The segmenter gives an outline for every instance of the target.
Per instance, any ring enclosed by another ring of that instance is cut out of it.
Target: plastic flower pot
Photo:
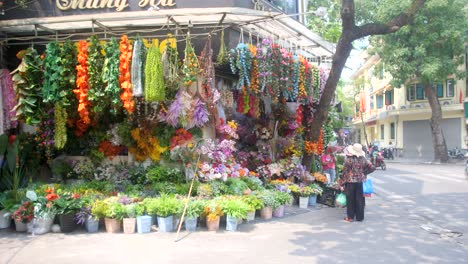
[[[265,220],[271,219],[272,217],[272,208],[270,207],[265,207],[260,210],[260,217]]]
[[[138,216],[137,219],[137,232],[141,234],[142,233],[150,233],[151,230],[152,218],[151,216]]]
[[[253,212],[248,212],[247,217],[247,221],[254,221],[255,219],[255,211],[251,211]]]
[[[299,197],[299,206],[300,208],[304,208],[304,209],[308,207],[309,199],[308,195],[307,197]]]
[[[63,215],[59,215],[59,223],[61,228],[61,232],[66,233],[73,232],[76,228],[76,226],[74,218],[74,214],[61,214]]]
[[[317,199],[317,195],[311,195],[310,197],[309,195],[309,200],[308,205],[311,206],[315,207],[316,205]]]
[[[285,210],[285,206],[283,205],[281,205],[272,212],[272,216],[275,217],[279,218],[284,217]]]
[[[121,232],[121,221],[116,219],[106,218],[105,217],[105,222],[106,232],[109,233],[116,233]]]
[[[159,217],[158,215],[157,220],[160,233],[161,232],[172,232],[173,230],[173,215],[166,217]]]
[[[22,221],[17,221],[16,219],[14,220],[16,231],[19,232],[26,232],[27,230],[27,224],[25,223],[20,222]]]
[[[184,221],[185,225],[185,229],[190,232],[192,232],[196,231],[197,227],[197,221],[198,221],[197,217],[193,217],[189,218],[185,218]]]
[[[206,219],[206,223],[208,231],[217,231],[219,230],[220,218],[218,215],[216,218],[212,219]]]
[[[123,230],[125,234],[131,234],[135,233],[136,225],[136,218],[124,218],[123,221]]]
[[[93,233],[98,232],[99,226],[99,219],[97,219],[93,217],[89,216],[86,220],[85,222],[85,226],[88,233]]]
[[[226,218],[226,230],[229,231],[237,231],[238,223],[238,219],[230,216],[228,215]]]
[[[8,228],[10,227],[11,219],[9,217],[10,215],[8,211],[4,210],[0,210],[0,229]]]
[[[40,235],[45,234],[50,232],[54,221],[55,215],[52,216],[43,218],[36,218],[33,220],[32,231],[34,235]]]

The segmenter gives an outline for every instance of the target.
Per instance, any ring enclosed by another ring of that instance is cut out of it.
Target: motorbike
[[[384,148],[382,149],[383,153],[383,157],[386,159],[391,159],[393,160],[394,158],[392,149],[388,148]]]
[[[372,164],[377,168],[378,167],[379,167],[383,170],[386,170],[386,165],[384,159],[383,152],[381,151],[375,151],[371,159]]]
[[[462,160],[465,158],[465,154],[467,152],[456,147],[452,150],[449,150],[448,152],[448,156],[452,159],[457,159]]]

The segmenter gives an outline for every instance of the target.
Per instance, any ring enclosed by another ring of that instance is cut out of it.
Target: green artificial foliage
[[[275,195],[276,204],[283,205],[284,205],[291,202],[293,197],[292,196],[292,195],[286,192],[277,191],[276,190]],[[277,208],[272,208],[275,209]]]
[[[212,194],[215,198],[216,197],[223,195],[228,194],[228,187],[223,181],[219,180],[213,180],[209,182],[210,188],[211,186]]]
[[[188,204],[187,207],[185,215],[186,218],[194,218],[198,217],[202,214],[206,204],[205,200],[201,200],[191,199]]]
[[[164,71],[162,63],[162,59],[159,47],[156,45],[152,45],[149,49],[147,53],[145,68],[145,82],[144,86],[145,100],[149,102],[162,101],[166,98],[165,90],[164,75]]]
[[[244,202],[240,197],[235,197],[235,198],[223,200],[221,204],[221,208],[224,214],[230,217],[238,219],[246,219],[247,217],[248,212],[251,211],[251,207]]]
[[[254,195],[244,195],[246,196],[242,196],[242,200],[250,207],[250,211],[253,211],[258,210],[263,208],[264,206],[263,200]]]
[[[59,149],[63,149],[67,141],[67,120],[68,116],[67,111],[59,102],[56,102],[55,105],[54,118],[55,116],[55,123],[54,144],[55,148]]]
[[[89,87],[88,94],[88,99],[91,103],[92,107],[92,111],[94,115],[95,121],[100,116],[104,115],[104,111],[108,106],[108,100],[106,100],[106,94],[104,90],[105,84],[103,80],[102,75],[104,64],[104,56],[102,53],[102,48],[100,43],[96,36],[91,36],[88,49],[88,83]]]
[[[248,184],[244,182],[241,178],[228,178],[225,183],[227,185],[228,189],[227,188],[227,193],[233,195],[243,195],[245,191],[249,190]]]
[[[257,177],[241,177],[240,179],[245,182],[250,190],[254,191],[263,189],[263,182]]]
[[[152,186],[154,191],[158,194],[176,194],[177,189],[176,188],[176,184],[175,184],[171,182],[163,181],[161,182],[154,182]]]
[[[114,219],[121,220],[127,215],[127,210],[125,206],[117,201],[110,201],[107,209],[105,213],[105,217],[108,218]]]
[[[170,168],[166,166],[162,165],[153,165],[147,169],[147,176],[151,183],[156,183],[165,181],[175,183],[184,183],[185,181],[185,176],[183,172],[179,169],[177,168]]]
[[[269,207],[276,208],[280,206],[279,202],[275,199],[276,197],[276,191],[272,190],[264,190],[255,194],[260,199],[262,200],[264,207]]]
[[[118,41],[114,38],[113,38],[104,45],[104,50],[106,55],[103,66],[102,77],[103,81],[106,85],[104,89],[104,94],[108,99],[110,103],[110,113],[116,116],[121,108],[120,93],[121,91],[119,81],[119,66],[120,62],[119,58],[120,54],[119,45]]]
[[[175,197],[167,195],[161,195],[161,197],[159,198],[154,199],[148,206],[148,211],[153,213],[160,217],[167,217],[173,215],[174,215],[181,210],[180,209],[182,202],[176,199]]]

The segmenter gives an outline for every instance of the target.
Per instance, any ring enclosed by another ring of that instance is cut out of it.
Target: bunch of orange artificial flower
[[[131,71],[132,47],[126,35],[122,35],[120,43],[120,54],[119,61],[120,59],[119,72],[119,81],[122,92],[120,96],[123,103],[124,108],[126,109],[128,113],[133,113],[134,109],[134,104],[132,91],[131,76]]]
[[[76,129],[75,133],[77,136],[81,136],[85,133],[91,122],[89,115],[89,110],[90,102],[87,97],[89,88],[88,81],[89,78],[88,73],[88,43],[85,41],[80,41],[78,44],[78,57],[77,55],[78,65],[76,66],[77,74],[76,83],[77,89],[73,90],[79,102],[78,108],[78,112],[80,119],[76,123]]]

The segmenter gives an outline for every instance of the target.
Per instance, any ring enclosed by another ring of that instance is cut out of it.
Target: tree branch
[[[355,17],[354,0],[342,0],[341,16],[342,20],[342,25],[343,31],[352,30],[355,26]]]
[[[412,22],[418,10],[424,6],[426,0],[415,0],[412,4],[406,11],[401,13],[386,23],[371,23],[360,26],[356,28],[355,34],[353,34],[353,40],[359,39],[371,35],[382,35],[392,33],[398,31],[402,27]],[[345,0],[343,0],[344,4]]]

